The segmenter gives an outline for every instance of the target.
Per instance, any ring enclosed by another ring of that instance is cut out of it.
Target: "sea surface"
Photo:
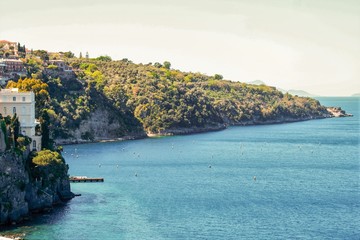
[[[164,137],[140,140],[64,146],[64,155],[70,168],[70,175],[94,177],[105,177],[105,183],[71,183],[72,191],[82,195],[71,200],[66,206],[55,208],[53,212],[36,217],[33,222],[10,230],[10,232],[26,232],[26,239],[360,239],[360,205],[359,98],[319,98],[320,102],[327,106],[340,106],[348,112],[354,114],[354,117],[316,120],[285,124],[258,126],[232,127],[222,131],[184,136]]]

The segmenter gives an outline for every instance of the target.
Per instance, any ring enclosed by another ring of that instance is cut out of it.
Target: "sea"
[[[338,106],[355,116],[354,117],[325,119],[273,125],[230,127],[226,130],[192,135],[163,137],[125,141],[64,146],[64,156],[69,166],[69,173],[73,176],[102,177],[106,180],[102,183],[71,183],[72,192],[81,195],[45,214],[35,216],[33,220],[4,231],[0,231],[0,235],[12,233],[25,233],[25,239],[227,239],[360,239],[360,197],[359,106],[360,98],[317,98],[324,106]]]

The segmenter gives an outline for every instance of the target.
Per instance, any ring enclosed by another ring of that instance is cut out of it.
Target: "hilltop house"
[[[72,68],[66,64],[63,60],[49,60],[48,63],[50,65],[54,65],[58,67],[58,69],[65,71],[72,71]]]
[[[4,59],[0,59],[0,84],[3,85],[7,82],[5,81],[8,80],[17,75],[21,76],[26,74],[26,70],[22,61],[18,59],[11,59],[8,58]]]
[[[25,70],[24,65],[22,61],[18,59],[11,59],[5,58],[7,59],[0,59],[0,63],[5,65],[5,71],[10,72],[18,73],[22,73],[26,71]]]
[[[18,53],[18,43],[16,42],[12,42],[5,40],[0,40],[0,49],[2,49],[6,51],[12,51],[17,57]]]
[[[16,113],[19,119],[22,134],[27,136],[32,139],[31,149],[34,150],[41,151],[41,136],[36,135],[35,128],[39,123],[35,118],[35,96],[33,92],[19,92],[17,88],[13,88],[11,89],[1,89],[0,94],[0,113],[4,116],[8,115],[12,116]]]

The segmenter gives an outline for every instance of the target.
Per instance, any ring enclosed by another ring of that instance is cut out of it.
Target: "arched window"
[[[34,139],[33,144],[33,149],[36,149],[36,141]]]
[[[16,107],[13,107],[13,114],[17,113],[16,112]]]

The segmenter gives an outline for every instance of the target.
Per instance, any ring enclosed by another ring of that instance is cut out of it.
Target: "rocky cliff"
[[[70,199],[74,196],[71,192],[67,172],[67,167],[55,176],[50,166],[32,167],[28,157],[26,153],[22,156],[10,151],[1,153],[0,158],[0,225],[19,222],[28,216],[33,211],[39,211],[50,208],[54,205]],[[42,175],[40,175],[38,168],[41,168]]]
[[[342,107],[328,107],[327,110],[329,113],[331,117],[351,117],[354,115],[345,112],[345,111],[340,108]]]
[[[81,121],[78,128],[73,129],[69,129],[67,138],[58,138],[54,140],[58,144],[72,144],[103,141],[111,140],[134,139],[145,138],[147,134],[143,131],[135,131],[124,135],[124,126],[109,109],[99,107],[89,114],[88,118]]]

